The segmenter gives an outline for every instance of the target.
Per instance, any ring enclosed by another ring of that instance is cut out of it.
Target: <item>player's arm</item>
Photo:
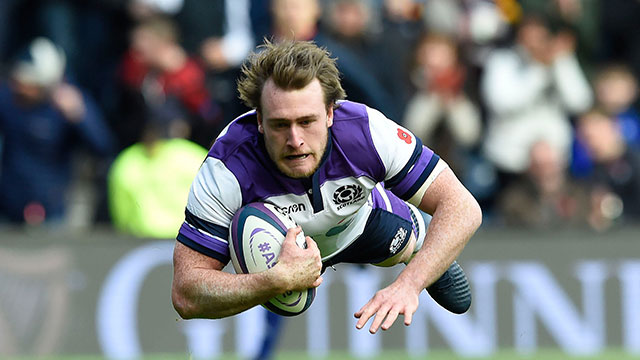
[[[182,318],[219,318],[231,316],[263,303],[275,296],[290,290],[300,290],[319,286],[322,280],[320,276],[321,264],[319,249],[311,238],[307,237],[308,249],[302,249],[295,244],[295,237],[300,228],[289,230],[283,244],[278,263],[268,271],[252,274],[233,274],[222,271],[225,265],[221,261],[198,252],[177,241],[174,253],[174,275],[172,287],[172,299],[174,307]]]
[[[301,290],[318,285],[321,268],[320,253],[312,239],[307,238],[308,248],[302,249],[295,245],[295,234],[290,233],[285,237],[277,265],[262,273],[256,274],[232,274],[221,271],[230,259],[228,243],[228,228],[235,212],[242,206],[241,189],[237,179],[220,160],[209,156],[203,163],[193,183],[189,194],[184,224],[180,228],[174,253],[174,276],[172,288],[172,298],[175,309],[184,318],[220,318],[236,314],[266,301],[272,297],[290,290]]]
[[[385,176],[383,180],[386,186],[399,197],[413,204],[433,216],[422,246],[418,252],[392,284],[381,290],[354,315],[359,319],[356,326],[361,329],[371,317],[375,316],[369,331],[374,333],[381,327],[386,330],[393,324],[399,314],[403,314],[405,324],[409,325],[418,306],[418,296],[423,289],[435,282],[447,269],[460,253],[481,222],[481,210],[475,199],[461,183],[444,161],[426,147],[407,129],[387,119],[377,111],[369,110],[370,128],[374,146],[384,165]]]
[[[459,255],[471,237],[479,227],[482,221],[482,213],[479,205],[473,196],[457,178],[451,169],[446,166],[437,176],[431,185],[427,188],[418,205],[420,209],[432,215],[431,221],[422,247],[399,276],[397,281],[412,283],[416,288],[421,290],[435,282],[448,268]]]
[[[400,314],[404,315],[404,324],[409,326],[419,303],[419,294],[441,276],[458,256],[470,238],[481,224],[482,217],[480,208],[476,200],[460,182],[451,170],[447,167],[440,172],[424,193],[419,202],[420,209],[433,215],[423,246],[391,285],[377,292],[375,296],[354,315],[359,319],[355,327],[362,328],[371,317],[375,316],[370,328],[370,333],[375,333],[380,327],[384,330],[390,328]]]

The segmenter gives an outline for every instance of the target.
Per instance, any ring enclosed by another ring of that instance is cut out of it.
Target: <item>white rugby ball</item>
[[[229,243],[232,263],[236,273],[255,273],[264,271],[274,266],[277,262],[282,244],[288,229],[298,225],[287,215],[281,214],[273,204],[255,202],[242,207],[235,215],[232,221],[229,237]],[[314,300],[316,289],[311,288],[304,291],[291,291],[277,296],[262,305],[269,310],[277,314],[285,316],[293,316],[298,315],[307,310]],[[306,248],[305,235],[301,232],[295,240],[299,247]]]

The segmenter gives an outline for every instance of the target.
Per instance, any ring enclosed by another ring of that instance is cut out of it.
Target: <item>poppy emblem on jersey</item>
[[[333,197],[333,201],[338,207],[338,211],[346,206],[356,203],[364,198],[364,192],[362,187],[353,183],[348,185],[344,185],[335,190]]]
[[[398,130],[397,134],[400,139],[404,141],[408,144],[411,144],[412,140],[412,138],[410,134],[400,128],[396,129]]]

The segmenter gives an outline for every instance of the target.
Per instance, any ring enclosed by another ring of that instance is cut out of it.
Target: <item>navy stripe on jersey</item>
[[[193,214],[187,209],[185,209],[185,218],[186,222],[196,228],[204,231],[211,235],[224,239],[228,239],[229,235],[229,229],[225,227],[215,224],[199,218]]]
[[[423,147],[421,141],[415,136],[416,142],[416,146],[409,160],[403,169],[397,174],[390,179],[385,182],[385,187],[390,189],[397,185],[397,184],[401,182],[418,160],[422,153]]]
[[[195,241],[190,239],[181,233],[179,233],[176,239],[183,244],[188,247],[196,251],[208,256],[216,259],[226,265],[230,260],[230,256],[222,254],[205,246],[202,245]]]
[[[424,183],[435,167],[438,162],[440,158],[437,154],[433,154],[428,164],[420,175],[417,181],[405,192],[399,196],[401,199],[406,200],[410,199],[420,188]]]

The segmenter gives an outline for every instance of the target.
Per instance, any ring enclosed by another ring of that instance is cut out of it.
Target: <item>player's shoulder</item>
[[[366,127],[374,126],[380,120],[388,120],[386,116],[380,111],[365,104],[346,100],[338,102],[336,107],[334,110],[334,124],[340,127],[349,128],[353,126],[368,126]]]
[[[259,133],[257,127],[257,122],[256,111],[252,110],[241,115],[232,121],[221,131],[208,153],[208,156],[224,161],[238,154],[240,149],[245,148],[256,149],[259,139]]]
[[[362,121],[366,121],[368,119],[368,115],[367,106],[364,104],[351,101],[347,100],[338,101],[334,110],[334,122]]]
[[[332,135],[338,139],[345,138],[352,142],[355,136],[356,137],[360,136],[369,137],[371,123],[372,117],[377,116],[375,110],[364,104],[345,100],[339,102],[334,110],[334,118],[332,128]]]

